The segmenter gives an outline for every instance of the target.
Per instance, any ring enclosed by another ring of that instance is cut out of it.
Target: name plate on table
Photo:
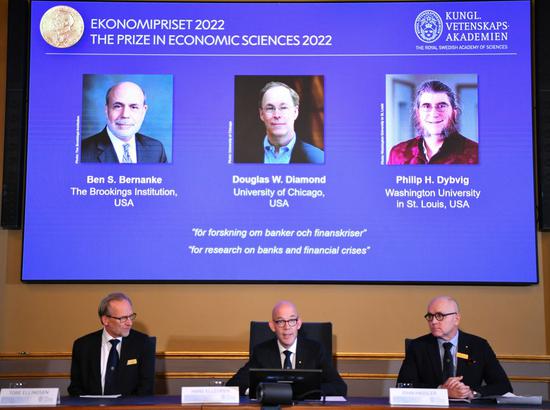
[[[185,404],[192,403],[214,403],[235,404],[239,404],[239,388],[236,386],[229,387],[219,386],[207,386],[203,387],[181,387],[181,403]]]
[[[31,405],[38,406],[54,406],[60,403],[60,399],[59,388],[15,388],[13,389],[2,389],[0,392],[0,406],[27,406]]]
[[[413,388],[390,388],[390,404],[393,405],[427,406],[440,406],[448,407],[449,403],[448,397],[448,393],[446,389],[435,389]]]

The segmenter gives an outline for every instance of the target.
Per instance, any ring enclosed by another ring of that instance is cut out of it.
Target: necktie
[[[105,374],[105,378],[104,393],[105,395],[117,393],[116,380],[116,371],[119,361],[119,356],[116,347],[119,342],[119,339],[110,339],[111,347],[107,362],[107,366]]]
[[[453,345],[453,344],[449,342],[444,342],[446,343],[443,343],[444,350],[443,363],[443,380],[446,381],[449,377],[453,377],[454,375],[454,367],[453,358],[451,353],[451,349]]]
[[[283,353],[285,354],[285,358],[283,368],[286,369],[292,369],[292,363],[290,358],[292,353],[291,351],[287,350],[286,349]]]
[[[126,143],[124,144],[123,145],[124,152],[123,154],[122,163],[132,163],[132,162],[129,151],[130,145],[131,144]]]

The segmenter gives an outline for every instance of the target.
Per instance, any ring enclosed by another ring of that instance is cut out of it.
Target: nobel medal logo
[[[84,23],[80,14],[74,8],[67,6],[55,6],[46,11],[42,17],[40,23],[40,31],[43,38],[50,45],[57,48],[67,48],[72,46],[78,42],[82,36],[84,31]]]
[[[415,31],[418,38],[425,43],[432,43],[436,41],[441,36],[443,29],[443,22],[439,14],[434,11],[430,10],[424,10],[419,14],[415,20]]]

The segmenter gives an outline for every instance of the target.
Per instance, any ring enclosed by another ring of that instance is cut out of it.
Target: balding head
[[[429,302],[428,306],[428,310],[429,312],[429,307],[434,303],[441,302],[445,302],[449,303],[453,305],[453,311],[459,312],[459,305],[455,298],[449,296],[441,295],[443,296],[438,296],[434,298]]]
[[[445,340],[451,340],[456,334],[459,328],[460,318],[459,307],[457,301],[453,298],[449,296],[438,296],[431,300],[428,305],[426,318],[427,318],[431,334],[435,337]],[[439,316],[441,320],[436,319]]]
[[[272,308],[272,318],[269,323],[270,328],[276,335],[280,343],[286,348],[290,347],[296,339],[300,328],[302,324],[301,320],[299,317],[296,306],[291,301],[281,300]]]
[[[105,112],[107,119],[107,125],[110,130],[115,136],[123,141],[127,141],[134,137],[141,127],[148,107],[147,107],[145,94],[138,84],[131,82],[122,82],[113,86],[107,91],[106,98]]]

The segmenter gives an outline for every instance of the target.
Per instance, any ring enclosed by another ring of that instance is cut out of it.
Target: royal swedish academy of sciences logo
[[[443,29],[443,22],[441,18],[437,12],[430,10],[424,10],[416,17],[414,26],[415,28],[415,32],[418,38],[425,43],[432,43],[439,39],[442,33]]]

